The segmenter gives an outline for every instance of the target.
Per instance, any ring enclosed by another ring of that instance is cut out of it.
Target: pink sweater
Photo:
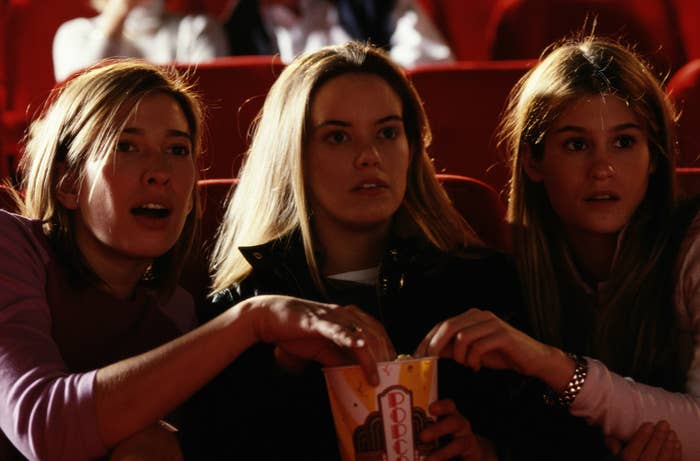
[[[666,420],[677,434],[682,444],[683,460],[700,460],[700,215],[697,215],[690,227],[681,247],[682,259],[679,266],[679,278],[676,285],[675,306],[681,327],[679,334],[691,335],[693,344],[693,357],[687,376],[685,393],[676,393],[639,383],[611,372],[603,363],[589,358],[589,370],[585,384],[571,407],[571,413],[584,418],[591,424],[601,427],[605,434],[624,440],[630,438],[642,423]]]
[[[179,335],[194,325],[193,299],[183,290],[179,288],[167,305],[161,306],[150,292],[141,289],[131,301],[120,301],[92,287],[72,284],[64,266],[51,249],[39,223],[0,210],[0,358],[0,429],[22,454],[32,460],[84,460],[106,455],[106,449],[98,434],[93,391],[96,369],[109,363],[145,351]]]

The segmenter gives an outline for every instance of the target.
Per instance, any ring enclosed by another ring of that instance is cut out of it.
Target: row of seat
[[[438,178],[455,206],[485,243],[489,246],[507,251],[509,247],[508,227],[505,221],[505,207],[498,192],[491,186],[479,180],[463,176],[438,174]],[[225,200],[237,183],[236,178],[201,179],[198,184],[202,203],[201,236],[202,244],[198,246],[201,251],[193,257],[185,267],[182,279],[183,286],[196,296],[204,296],[208,288],[208,276],[207,259],[215,233],[223,216]],[[700,193],[700,169],[684,168],[677,171],[682,188],[691,193],[696,194]],[[12,211],[16,210],[7,187],[0,184],[0,209]]]
[[[432,152],[439,172],[463,174],[480,178],[500,189],[508,176],[505,164],[497,155],[492,135],[507,92],[530,65],[530,61],[472,61],[415,69],[410,75],[422,96],[435,133]],[[28,120],[35,114],[53,85],[50,45],[56,26],[69,17],[92,14],[84,0],[60,1],[60,11],[54,11],[53,3],[34,0],[12,0],[0,3],[0,30],[5,39],[0,48],[0,178],[14,173],[20,147],[20,141]],[[247,143],[247,129],[267,90],[281,70],[282,64],[269,57],[239,57],[226,59],[200,66],[194,73],[211,112],[208,157],[209,177],[234,176]],[[615,19],[603,15],[604,8],[633,9],[637,13],[619,17],[630,23],[645,22],[630,19],[637,16],[644,17],[647,25],[655,17],[658,31],[648,37],[668,36],[669,28],[662,26],[672,19],[693,18],[692,4],[700,5],[696,0],[469,0],[420,0],[423,5],[443,29],[451,42],[458,36],[458,25],[463,24],[462,36],[473,33],[472,21],[486,14],[497,24],[511,24],[502,36],[519,37],[517,25],[528,28],[527,37],[533,37],[547,27],[532,28],[532,23],[505,19],[527,13],[521,6],[530,2],[538,2],[540,13],[554,14],[542,6],[548,1],[567,5],[570,12],[580,8],[599,8],[600,28],[613,26]],[[700,153],[700,144],[692,129],[700,114],[694,115],[700,105],[692,103],[696,86],[694,64],[689,64],[677,73],[669,86],[671,93],[683,109],[681,128],[682,166],[695,166]],[[219,15],[229,0],[176,0],[171,3],[185,12],[202,8]],[[669,62],[682,53],[670,52],[677,40],[653,39]],[[508,45],[497,46],[504,50],[515,50],[520,42],[535,42],[533,38]],[[573,15],[571,21],[581,21],[581,16]],[[467,109],[455,111],[455,107]]]
[[[470,176],[489,183],[499,191],[504,189],[508,175],[508,166],[496,146],[494,133],[508,93],[517,80],[533,65],[534,61],[483,61],[427,66],[409,71],[408,75],[421,95],[433,132],[433,144],[429,149],[437,172]],[[205,154],[201,166],[206,177],[236,177],[244,153],[248,145],[250,124],[261,107],[268,90],[285,67],[277,58],[269,56],[249,56],[224,58],[194,67],[179,65],[180,70],[187,72],[201,93],[208,111],[205,139]],[[700,124],[700,60],[695,60],[676,73],[667,86],[670,95],[680,110],[679,133],[681,155],[679,167],[700,167],[700,136],[697,129]],[[3,160],[4,170],[0,174],[6,175],[13,171],[17,159],[9,155],[17,152],[21,133],[25,127],[25,117],[15,124],[14,132],[5,129],[2,146],[7,155]]]

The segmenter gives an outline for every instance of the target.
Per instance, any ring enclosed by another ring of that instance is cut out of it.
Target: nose
[[[608,179],[615,175],[616,172],[613,160],[610,154],[606,152],[595,153],[592,160],[592,164],[590,170],[591,177],[597,180],[603,180]]]
[[[153,154],[149,156],[149,160],[144,173],[144,181],[150,185],[165,185],[169,183],[171,175],[171,168],[169,158],[166,153],[158,152],[153,152]]]
[[[356,158],[356,166],[359,168],[365,168],[374,166],[378,166],[381,162],[381,156],[375,144],[368,142],[363,145],[358,154]]]

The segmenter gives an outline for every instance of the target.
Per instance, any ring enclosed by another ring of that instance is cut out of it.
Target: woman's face
[[[333,78],[319,88],[311,105],[310,133],[305,154],[306,183],[317,231],[321,225],[325,230],[342,229],[358,230],[388,228],[394,214],[400,206],[405,194],[410,152],[402,118],[402,101],[386,81],[374,74],[352,73]]]
[[[85,167],[85,176],[75,196],[62,197],[62,204],[75,210],[75,229],[77,244],[89,264],[98,271],[100,265],[108,265],[123,261],[132,261],[138,264],[147,263],[166,252],[177,242],[193,203],[193,192],[195,181],[195,163],[192,152],[191,133],[185,116],[179,105],[171,96],[161,93],[154,93],[144,97],[126,124],[115,149],[104,164],[89,160]]]
[[[652,167],[647,137],[643,125],[622,99],[608,95],[595,95],[581,98],[573,103],[552,125],[545,136],[543,157],[539,160],[534,160],[527,154],[524,162],[527,174],[533,180],[542,182],[554,210],[558,215],[569,237],[605,234],[615,235],[628,223],[645,196]]]

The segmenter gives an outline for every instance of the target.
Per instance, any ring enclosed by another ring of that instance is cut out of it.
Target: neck
[[[119,299],[128,299],[133,296],[136,287],[152,260],[139,258],[130,258],[116,252],[99,241],[90,239],[76,239],[79,249],[88,267],[96,274],[100,281],[99,288]]]
[[[567,237],[569,244],[578,266],[583,271],[586,278],[591,278],[595,282],[602,282],[609,278],[614,256],[617,248],[617,244],[619,233],[605,234],[590,234],[570,233]]]
[[[316,228],[315,235],[323,251],[324,256],[321,271],[324,275],[334,274],[370,268],[378,265],[387,244],[389,233],[389,224],[387,223],[376,228],[359,230]]]

